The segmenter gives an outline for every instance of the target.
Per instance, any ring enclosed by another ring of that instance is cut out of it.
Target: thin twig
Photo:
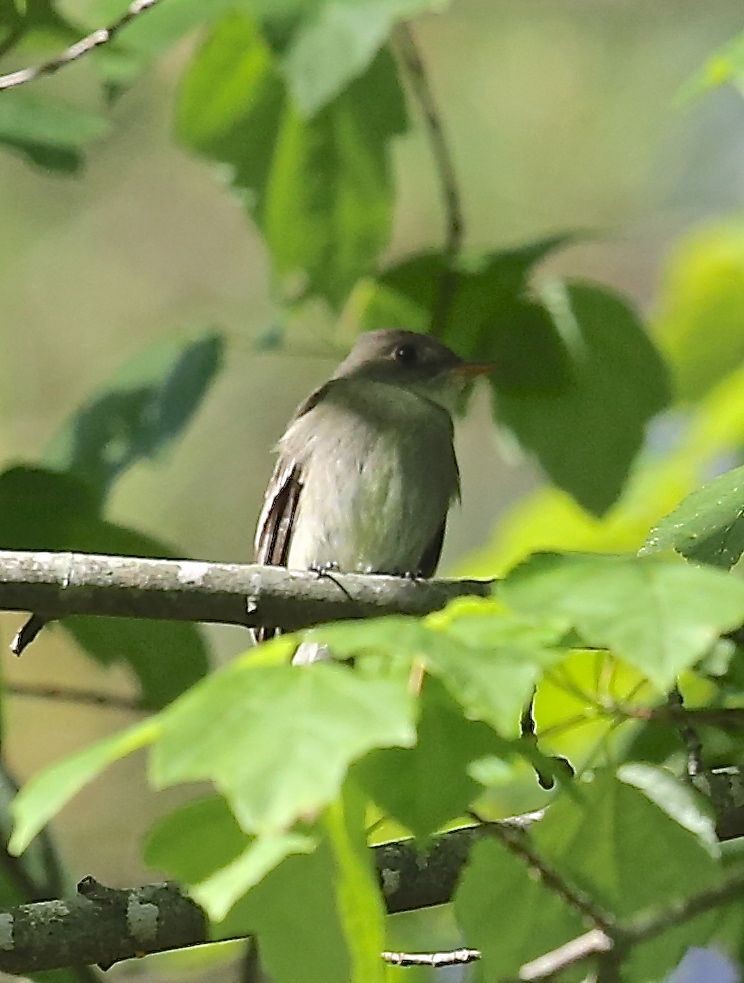
[[[122,29],[146,11],[153,8],[161,0],[133,0],[123,14],[109,26],[97,29],[73,44],[56,56],[38,65],[25,68],[0,76],[0,90],[14,88],[47,75],[52,74],[91,52],[96,48],[111,42]]]
[[[539,983],[553,978],[567,969],[591,957],[610,951],[613,946],[613,941],[604,931],[595,928],[555,949],[538,957],[531,961],[522,965],[518,978],[525,983]]]
[[[436,952],[413,953],[384,951],[381,956],[385,962],[400,967],[420,967],[441,968],[468,964],[477,961],[482,957],[480,951],[475,949],[462,948],[456,950]]]
[[[13,638],[10,644],[10,651],[17,656],[21,655],[27,646],[31,644],[48,622],[46,618],[37,614],[32,614],[21,627]]]
[[[452,155],[443,127],[440,113],[435,100],[426,69],[409,25],[401,24],[398,33],[401,57],[409,77],[412,90],[422,112],[439,181],[445,217],[445,234],[442,252],[442,268],[431,318],[431,334],[442,335],[446,327],[449,312],[458,284],[458,272],[456,266],[464,235],[464,221],[462,204]]]
[[[673,901],[660,909],[639,913],[623,926],[622,935],[628,944],[637,944],[653,938],[669,929],[708,911],[731,902],[744,900],[744,869],[739,871],[719,884],[691,896]]]
[[[543,884],[596,927],[606,932],[612,931],[615,923],[613,916],[598,905],[589,895],[570,884],[534,850],[525,832],[500,824],[489,824],[489,831],[504,843],[507,848],[526,863],[530,870],[539,877]]]
[[[87,689],[74,689],[46,684],[11,682],[7,680],[4,685],[5,692],[16,696],[82,704],[132,712],[145,712],[146,708],[139,699]]]

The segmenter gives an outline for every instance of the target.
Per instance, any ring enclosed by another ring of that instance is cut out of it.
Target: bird
[[[454,446],[453,416],[466,383],[493,370],[493,363],[467,362],[434,336],[395,328],[360,333],[350,352],[329,379],[300,404],[275,448],[278,454],[257,525],[255,541],[256,563],[293,569],[384,574],[428,579],[435,573],[440,558],[449,508],[460,498],[460,477]],[[307,644],[299,649],[293,662],[312,662],[324,657]],[[278,633],[275,627],[263,626],[255,631],[258,642]]]

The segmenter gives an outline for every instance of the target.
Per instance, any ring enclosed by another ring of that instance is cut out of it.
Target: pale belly
[[[360,423],[365,432],[335,429],[331,454],[315,455],[310,448],[303,466],[302,489],[288,556],[288,567],[298,569],[333,567],[345,571],[400,574],[417,572],[423,556],[441,528],[451,501],[457,490],[457,472],[448,428],[422,427],[414,418],[403,433],[376,432]]]

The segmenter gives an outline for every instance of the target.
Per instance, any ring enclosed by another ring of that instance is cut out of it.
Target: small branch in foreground
[[[502,824],[490,824],[486,827],[512,852],[526,863],[529,868],[542,882],[550,890],[561,898],[572,908],[598,928],[607,931],[613,926],[614,920],[611,914],[605,911],[584,892],[571,885],[534,850],[525,831],[508,827]]]
[[[420,615],[438,610],[455,597],[470,595],[489,596],[494,582],[426,580],[353,574],[334,574],[333,578],[322,577],[311,571],[293,571],[278,567],[76,553],[0,551],[0,610],[43,612],[43,619],[52,620],[75,614],[226,623],[248,627],[269,623],[290,631],[334,620],[368,617],[394,613]]]
[[[462,948],[455,950],[438,952],[420,953],[391,952],[387,951],[382,953],[383,960],[389,964],[401,967],[420,967],[441,968],[468,964],[476,961],[481,958],[480,950]]]
[[[445,234],[442,256],[443,265],[432,315],[431,330],[433,334],[441,336],[445,330],[450,307],[457,287],[458,275],[455,265],[461,249],[464,232],[464,219],[458,184],[453,160],[426,70],[413,34],[409,26],[403,23],[398,30],[401,57],[410,79],[412,90],[423,114],[442,195],[445,219]]]
[[[0,76],[0,91],[17,87],[40,77],[54,73],[84,56],[95,49],[112,41],[121,30],[146,11],[153,8],[161,0],[133,0],[123,14],[109,26],[97,29],[73,44],[53,58],[36,66],[32,66]]]
[[[26,647],[32,643],[47,623],[47,619],[37,614],[32,614],[18,631],[12,640],[9,647],[12,653],[18,656],[22,654]]]

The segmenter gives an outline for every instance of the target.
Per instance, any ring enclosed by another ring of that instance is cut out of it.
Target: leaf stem
[[[445,232],[442,253],[442,268],[432,314],[430,330],[432,334],[440,336],[444,333],[451,304],[454,297],[459,279],[456,264],[461,249],[465,228],[461,197],[452,155],[426,69],[410,26],[403,24],[398,29],[399,48],[403,64],[407,72],[413,93],[422,112],[439,182],[445,221]]]

